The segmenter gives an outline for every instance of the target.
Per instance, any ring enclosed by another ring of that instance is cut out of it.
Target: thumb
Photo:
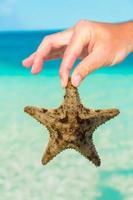
[[[82,60],[77,66],[74,71],[72,75],[72,82],[73,86],[77,87],[85,77],[93,71],[103,66],[105,62],[105,57],[103,53],[101,53],[102,51],[101,52],[98,48],[97,50],[95,50]]]

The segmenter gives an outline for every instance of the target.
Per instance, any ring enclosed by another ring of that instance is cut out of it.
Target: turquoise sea
[[[59,106],[63,99],[64,90],[60,86],[60,81],[58,73],[59,66],[61,61],[59,60],[46,62],[43,72],[40,75],[34,76],[30,73],[30,70],[24,69],[21,65],[21,60],[34,51],[44,36],[55,31],[40,32],[30,32],[1,32],[0,35],[0,200],[96,200],[133,200],[133,55],[129,55],[127,59],[119,65],[112,67],[100,69],[88,76],[83,82],[79,88],[82,101],[86,107],[97,108],[111,108],[115,107],[120,109],[120,115],[97,129],[94,135],[94,141],[102,161],[101,167],[97,168],[90,162],[75,151],[71,150],[64,151],[46,166],[41,166],[41,158],[48,141],[48,130],[42,126],[22,111],[25,105],[35,105],[50,108],[54,108]]]

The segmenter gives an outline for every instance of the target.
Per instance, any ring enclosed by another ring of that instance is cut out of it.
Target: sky
[[[133,0],[75,0],[19,0],[0,0],[0,31],[9,30],[33,30],[56,29],[60,29],[69,27],[73,25],[81,19],[87,19],[99,21],[114,22],[133,20]]]

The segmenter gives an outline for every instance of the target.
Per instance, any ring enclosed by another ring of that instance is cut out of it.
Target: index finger
[[[62,46],[66,45],[69,41],[71,37],[72,31],[72,29],[70,29],[68,30],[54,34],[48,36],[44,38],[44,39],[38,48],[36,52],[36,54],[32,67],[32,72],[36,74],[37,73],[41,71],[42,67],[43,64],[46,59],[46,58],[50,53],[52,49],[57,49],[61,47]]]

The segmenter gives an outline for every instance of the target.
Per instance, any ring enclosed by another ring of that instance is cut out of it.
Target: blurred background
[[[60,59],[46,62],[42,73],[36,76],[32,75],[29,70],[23,68],[21,62],[24,58],[34,51],[45,35],[60,31],[74,25],[81,19],[87,19],[108,22],[119,22],[133,20],[133,0],[122,1],[118,0],[106,1],[72,0],[64,1],[58,0],[54,1],[16,0],[0,0],[0,102],[0,186],[0,199],[3,200],[38,200],[42,199],[55,200],[66,200],[70,199],[83,200],[133,200],[133,145],[132,126],[133,110],[133,55],[131,54],[121,63],[116,66],[100,69],[94,72],[85,79],[79,88],[82,101],[86,107],[102,109],[115,107],[120,109],[120,115],[97,129],[94,135],[94,142],[101,158],[102,164],[100,168],[97,168],[91,163],[76,152],[72,150],[64,151],[59,155],[45,167],[41,165],[41,157],[48,142],[48,131],[33,119],[26,115],[23,111],[24,106],[29,105],[34,105],[47,108],[54,108],[59,106],[63,99],[64,92],[60,85],[60,81],[58,72],[61,61]]]

